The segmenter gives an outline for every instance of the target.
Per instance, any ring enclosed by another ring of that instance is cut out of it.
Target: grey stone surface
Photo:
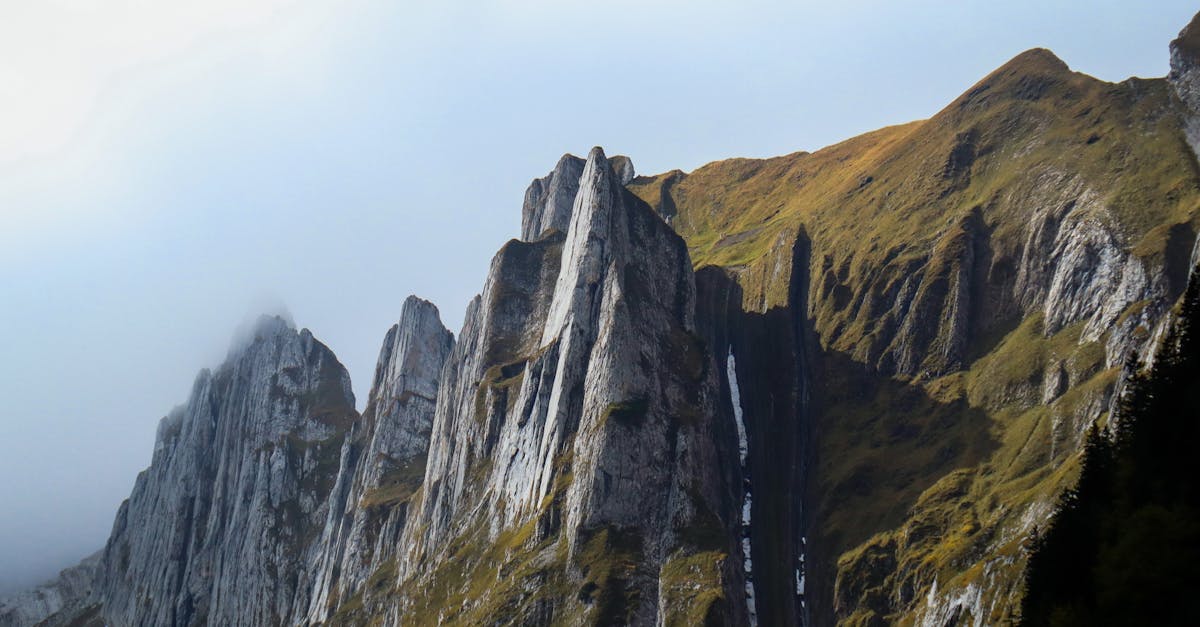
[[[0,627],[17,627],[35,624],[53,614],[60,612],[74,613],[81,610],[92,596],[96,569],[101,557],[100,551],[85,559],[79,564],[61,571],[57,577],[33,589],[0,599]]]
[[[720,400],[712,359],[694,335],[694,282],[685,244],[649,207],[627,194],[601,149],[596,148],[587,156],[565,236],[507,245],[496,257],[483,294],[471,304],[461,338],[443,376],[422,500],[404,535],[403,582],[444,559],[449,542],[482,522],[493,535],[548,515],[544,504],[559,497],[562,505],[538,533],[565,541],[569,560],[589,532],[616,527],[641,539],[644,564],[638,569],[655,575],[680,543],[678,533],[696,520],[699,508],[721,512],[716,444],[710,436],[711,421],[732,418],[714,405]],[[637,624],[652,624],[663,616],[656,575],[636,581],[638,605],[630,610]],[[740,568],[729,567],[728,597],[741,597]],[[571,478],[563,493],[555,495],[564,473],[563,460],[569,458]],[[730,517],[736,527],[736,503]]]

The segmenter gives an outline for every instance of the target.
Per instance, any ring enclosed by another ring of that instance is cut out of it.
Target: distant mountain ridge
[[[1195,19],[1172,44],[1169,77],[1108,83],[1074,72],[1046,49],[1021,53],[928,120],[887,127],[811,153],[716,162],[691,171],[637,177],[631,160],[594,149],[584,158],[566,155],[524,195],[521,237],[501,247],[457,337],[445,328],[434,305],[410,296],[384,340],[366,410],[356,413],[347,373],[327,347],[282,319],[265,317],[222,367],[200,373],[188,402],[162,419],[150,467],[140,475],[103,551],[39,590],[0,601],[0,625],[393,624],[752,625],[998,624],[1017,618],[1028,541],[1076,477],[1086,432],[1109,419],[1132,372],[1126,358],[1133,352],[1152,358],[1200,254],[1200,62],[1200,26]]]

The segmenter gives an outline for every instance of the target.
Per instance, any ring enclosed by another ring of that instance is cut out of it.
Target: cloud
[[[48,1],[21,3],[19,8],[10,8],[0,26],[0,96],[6,104],[7,113],[0,121],[0,166],[62,150],[92,117],[105,91],[113,89],[124,76],[198,48],[217,37],[260,27],[296,5],[297,0],[211,0],[203,3],[106,0],[102,1]]]
[[[230,88],[227,73],[241,72],[269,78],[272,90],[288,83],[318,90],[326,67],[323,29],[329,29],[341,5],[331,0],[219,0],[167,2],[144,0],[48,0],[7,4],[0,14],[0,102],[4,102],[4,115],[0,117],[0,241],[12,256],[14,246],[37,246],[35,238],[85,236],[96,228],[111,228],[130,211],[129,195],[143,183],[145,165],[132,156],[140,143],[153,142],[155,124],[196,102]],[[177,128],[187,120],[174,120],[170,127]]]

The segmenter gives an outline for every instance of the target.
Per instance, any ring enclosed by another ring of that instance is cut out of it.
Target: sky
[[[594,144],[631,157],[639,172],[649,174],[735,156],[762,157],[818,148],[878,127],[928,117],[1004,61],[1031,47],[1049,47],[1074,69],[1111,81],[1167,74],[1168,44],[1198,8],[1187,1],[1070,1],[704,1],[447,0],[423,3],[371,0],[207,0],[203,2],[0,0],[0,458],[0,594],[33,584],[104,546],[117,507],[150,459],[157,420],[185,399],[198,369],[220,364],[236,327],[259,312],[286,312],[334,350],[350,371],[361,407],[383,336],[409,293],[433,300],[449,328],[458,331],[467,301],[481,289],[492,253],[518,233],[524,188],[567,152],[583,155]]]

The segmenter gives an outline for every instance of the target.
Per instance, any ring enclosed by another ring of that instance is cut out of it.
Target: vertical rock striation
[[[570,225],[573,208],[586,162],[575,155],[566,154],[562,156],[556,166],[547,176],[534,180],[527,189],[522,210],[521,241],[532,242],[552,231],[565,234]],[[618,155],[608,159],[609,167],[613,172],[617,184],[624,186],[634,179],[636,175],[632,161],[629,157]]]
[[[309,566],[319,551],[313,541],[327,515],[327,498],[334,482],[343,437],[356,418],[349,377],[334,355],[306,330],[298,332],[280,318],[262,317],[245,346],[235,348],[226,363],[214,372],[202,371],[187,402],[160,422],[151,466],[139,475],[130,498],[121,506],[100,564],[98,592],[106,622],[116,625],[273,624],[291,622],[308,586]]]
[[[337,478],[329,498],[328,516],[320,540],[321,553],[315,565],[314,587],[305,616],[306,622],[323,623],[340,607],[347,605],[355,595],[375,608],[377,602],[363,586],[371,574],[393,565],[410,503],[423,477],[441,370],[454,345],[454,337],[442,324],[436,306],[411,295],[404,303],[399,322],[387,332],[378,360],[369,399],[362,417],[343,444]]]
[[[1200,154],[1200,77],[1200,13],[1180,33],[1170,45],[1170,72],[1167,79],[1185,107],[1184,122],[1185,133],[1190,146],[1195,153]]]
[[[521,241],[533,241],[552,230],[565,233],[570,223],[571,211],[579,186],[579,180],[585,164],[584,160],[569,154],[562,157],[551,173],[544,177],[533,181],[526,192],[522,210]]]
[[[1150,356],[1199,253],[1195,148],[1200,144],[1200,30],[1197,17],[1172,44],[1170,77],[1108,84],[1074,72],[1045,49],[1022,53],[930,119],[869,134],[813,153],[715,163],[693,172],[636,177],[631,160],[593,149],[586,159],[566,155],[525,193],[520,239],[506,243],[493,259],[482,293],[470,303],[457,342],[432,304],[410,297],[383,343],[365,412],[357,416],[346,372],[327,348],[278,318],[263,318],[217,371],[200,373],[188,402],[161,422],[152,461],[121,508],[104,551],[38,590],[0,602],[0,625],[57,624],[765,624],[998,623],[1010,619],[1024,561],[1021,547],[1071,480],[1083,432],[1107,419],[1134,352]]]
[[[753,566],[753,592],[755,617],[760,625],[796,625],[808,623],[808,607],[801,582],[807,575],[805,486],[809,453],[809,358],[807,312],[809,244],[806,232],[782,232],[772,243],[764,265],[728,269],[709,266],[698,271],[698,324],[709,346],[723,347],[728,362],[717,372],[726,404],[740,406],[747,453],[743,462],[736,456],[722,463],[740,489],[737,497],[745,507],[739,519],[745,523],[743,549],[751,549],[745,563]],[[723,451],[739,451],[743,433],[717,433],[713,435]]]
[[[14,624],[33,624],[48,616],[47,624],[176,625],[209,624],[310,624],[328,621],[332,613],[362,595],[368,576],[393,562],[410,499],[421,481],[441,369],[454,343],[431,304],[411,296],[384,341],[366,411],[359,419],[347,373],[331,352],[304,330],[298,332],[282,319],[265,316],[236,344],[220,369],[200,373],[188,402],[161,421],[151,466],[138,477],[131,497],[120,507],[108,545],[97,557],[67,572],[34,603],[27,598],[12,612]]]
[[[483,294],[470,305],[463,331],[443,375],[421,501],[403,536],[408,554],[401,567],[402,610],[417,621],[437,619],[471,623],[494,621],[651,624],[671,620],[722,619],[736,624],[744,614],[735,538],[738,504],[724,482],[713,430],[733,431],[730,412],[721,408],[714,357],[695,332],[693,271],[683,242],[651,209],[624,190],[618,173],[598,147],[589,154],[581,173],[565,233],[507,244],[495,258]],[[535,181],[530,197],[545,183]]]

